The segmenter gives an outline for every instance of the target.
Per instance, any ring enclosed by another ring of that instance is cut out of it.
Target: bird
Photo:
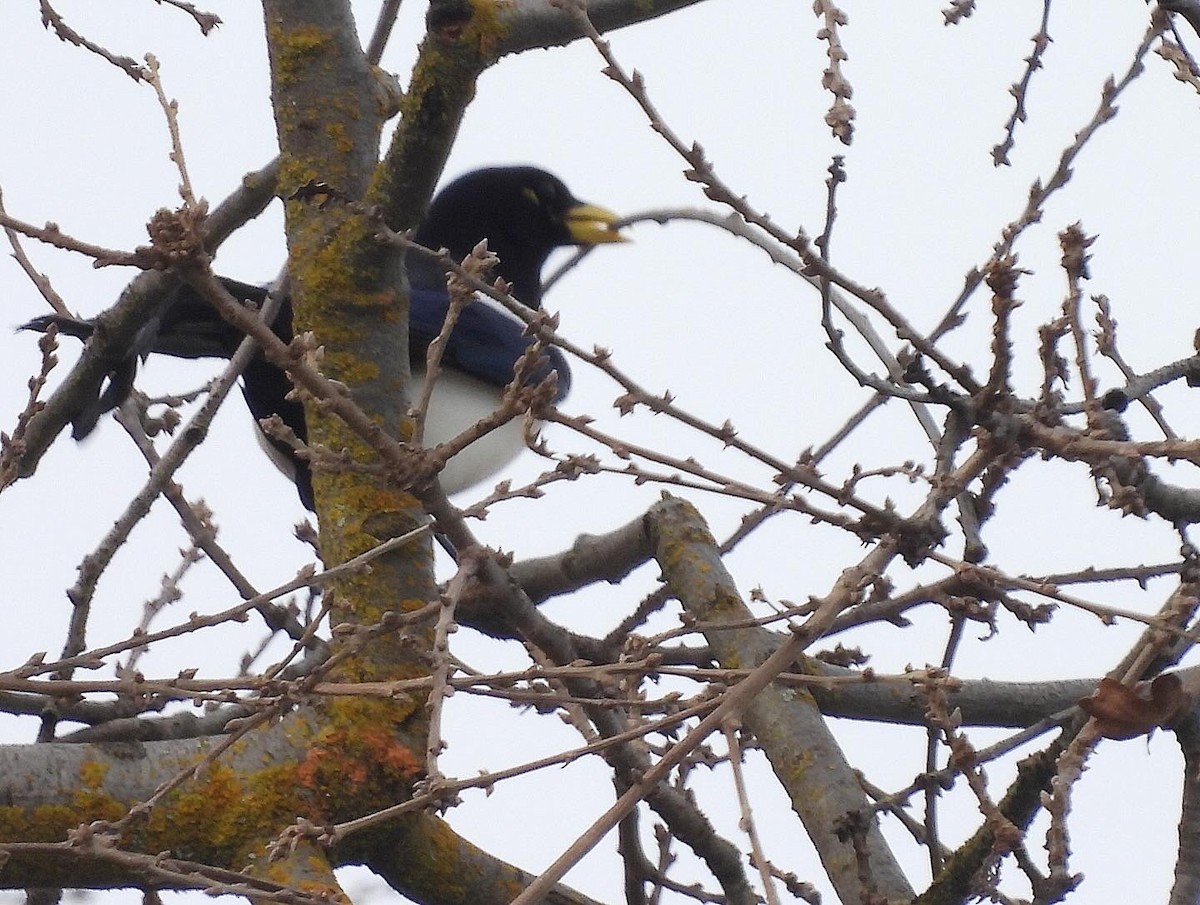
[[[543,292],[541,272],[548,257],[557,248],[629,241],[618,229],[619,219],[611,210],[577,199],[561,179],[536,166],[493,166],[468,171],[437,192],[412,239],[421,246],[446,251],[453,260],[463,260],[483,240],[499,260],[492,272],[509,283],[512,295],[531,309],[541,308]],[[533,341],[519,318],[478,298],[462,310],[447,343],[426,418],[425,444],[431,446],[455,436],[498,408],[504,389],[514,378],[514,365]],[[160,318],[139,342],[139,348],[113,374],[95,404],[75,417],[72,435],[81,440],[90,433],[102,413],[119,405],[132,388],[137,358],[152,353],[184,358],[230,357],[244,337],[187,284],[180,281]],[[259,421],[277,414],[302,443],[308,439],[302,403],[287,397],[292,383],[259,352],[242,373],[243,396],[259,430],[257,436],[273,462],[294,481],[303,506],[315,512],[311,467],[289,445],[263,432]],[[406,263],[410,285],[409,355],[415,386],[423,378],[428,346],[442,329],[449,303],[444,266],[432,258],[410,254]],[[516,419],[477,440],[452,458],[439,477],[446,493],[462,491],[500,472],[524,447],[523,426]],[[558,401],[565,397],[570,387],[570,370],[560,350],[549,346],[541,365],[526,376],[526,384],[536,384],[556,371]],[[94,331],[95,321],[46,314],[19,328],[44,332],[53,325],[63,334],[86,340]],[[269,288],[224,277],[217,278],[238,301],[259,308],[267,299]],[[271,326],[284,343],[293,339],[292,307],[286,296]]]

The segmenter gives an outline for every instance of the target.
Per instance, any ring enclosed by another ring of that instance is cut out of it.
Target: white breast
[[[425,429],[425,446],[430,447],[449,440],[471,427],[481,419],[492,414],[499,405],[502,394],[502,390],[456,371],[445,370],[440,373],[431,398]],[[442,487],[447,494],[453,494],[498,476],[525,448],[522,417],[517,417],[468,446],[448,462],[440,477]],[[419,387],[426,375],[414,372],[414,387]]]
[[[431,447],[454,438],[494,411],[499,405],[502,393],[500,389],[456,371],[444,370],[439,376],[432,395],[425,427],[425,447]],[[448,495],[468,489],[489,479],[499,480],[498,476],[524,449],[523,418],[518,417],[484,436],[467,447],[449,461],[440,476],[442,487]],[[261,432],[257,430],[256,435],[260,445],[278,469],[290,478],[294,479],[293,463],[271,444]],[[413,388],[419,390],[425,376],[423,369],[413,373]]]

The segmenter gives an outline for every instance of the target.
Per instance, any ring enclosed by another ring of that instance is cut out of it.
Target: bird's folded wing
[[[511,383],[514,377],[514,365],[535,340],[525,333],[525,325],[517,319],[482,302],[476,301],[469,304],[461,311],[442,357],[443,365],[500,388]],[[415,366],[423,366],[429,345],[441,331],[448,311],[448,297],[444,291],[414,288],[411,295],[410,324],[410,358]],[[565,357],[556,347],[546,347],[542,363],[525,379],[528,386],[546,378],[553,371],[557,372],[557,400],[566,396],[570,386],[570,373]]]

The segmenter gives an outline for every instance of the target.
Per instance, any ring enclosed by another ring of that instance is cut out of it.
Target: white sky
[[[819,88],[825,53],[808,2],[710,0],[693,9],[611,35],[618,58],[644,74],[653,99],[674,130],[703,144],[723,179],[783,225],[821,231],[829,156],[847,155],[832,257],[842,271],[879,288],[920,327],[934,324],[1024,202],[1029,183],[1052,172],[1062,149],[1093,114],[1104,78],[1124,73],[1148,22],[1148,8],[1131,0],[1056,4],[1045,70],[1036,75],[1009,169],[990,166],[1043,5],[1033,0],[982,1],[974,18],[952,29],[942,25],[941,2],[845,1],[847,65],[859,119],[852,148],[834,142],[821,121],[831,98]],[[787,459],[824,440],[865,397],[825,352],[816,293],[761,255],[706,226],[637,227],[632,245],[600,249],[548,297],[570,340],[613,348],[618,362],[650,390],[670,389],[685,408],[718,423],[730,417],[744,436]],[[1191,164],[1200,134],[1197,97],[1157,57],[1077,164],[1074,179],[1017,247],[1028,276],[1014,327],[1022,392],[1037,388],[1036,327],[1056,315],[1064,292],[1055,233],[1078,219],[1094,235],[1091,291],[1111,297],[1126,358],[1142,372],[1190,353],[1196,322],[1191,294],[1199,210]],[[151,90],[42,30],[34,3],[0,8],[0,76],[4,91],[0,181],[9,214],[117,249],[143,243],[149,214],[178,203],[166,132]],[[497,162],[534,162],[559,173],[578,196],[620,211],[707,203],[628,96],[601,75],[597,52],[584,44],[507,59],[483,76],[446,174]],[[213,203],[274,154],[260,7],[245,0],[209,0],[226,24],[204,39],[186,16],[146,0],[56,3],[74,28],[120,54],[157,54],[168,93],[176,99],[193,183]],[[106,420],[83,446],[61,437],[37,473],[0,496],[0,563],[6,611],[17,617],[0,641],[0,669],[61,646],[74,570],[144,479],[141,460],[118,426]],[[1161,901],[1169,885],[1178,807],[1179,755],[1170,737],[1101,746],[1081,789],[1072,833],[1085,886],[1072,902]],[[1096,512],[1085,468],[1029,464],[986,536],[996,563],[1016,573],[1172,560],[1179,544],[1164,526]],[[258,452],[240,399],[233,398],[181,475],[186,491],[215,508],[223,542],[263,588],[286,580],[307,557],[290,528],[304,514],[292,489]],[[547,863],[612,800],[604,768],[588,763],[468,796],[449,819],[473,842],[534,872]],[[477,530],[486,542],[524,556],[559,550],[580,532],[602,532],[643,512],[660,490],[605,476],[497,509]],[[1002,617],[1002,638],[964,646],[961,674],[1033,679],[1103,674],[1137,637],[1136,625],[1104,630],[1095,620],[1066,613],[1034,634]],[[862,551],[838,533],[784,516],[728,560],[740,586],[794,601],[821,594]],[[577,744],[571,733],[459,695],[452,703],[447,775],[467,775]],[[102,581],[90,643],[126,636],[186,537],[161,503]],[[598,416],[601,427],[764,483],[770,476],[657,417],[616,418],[614,385],[580,365],[568,409]],[[132,274],[26,243],[26,249],[75,310],[90,316],[110,304]],[[880,742],[876,729],[836,724],[852,760],[886,788],[902,787],[921,766],[923,742],[912,729]],[[753,795],[770,857],[830,893],[770,778],[761,769]],[[939,660],[946,620],[928,612],[911,631],[876,629],[855,637],[882,671]],[[220,251],[219,271],[249,281],[271,279],[284,255],[277,205]],[[912,420],[897,408],[878,419],[872,437],[827,463],[830,478],[842,480],[854,460],[871,467],[926,454]],[[655,575],[648,568],[625,588],[599,587],[546,609],[578,631],[604,632],[629,611]],[[143,661],[148,673],[199,664],[208,676],[227,675],[254,638],[230,632],[178,644]],[[35,339],[0,329],[0,428],[10,431],[38,361]],[[13,260],[0,259],[0,321],[14,326],[46,309]],[[566,881],[607,902],[620,900],[620,870],[608,843]],[[986,295],[976,295],[967,324],[946,347],[984,373],[990,325]],[[234,597],[207,563],[190,575],[178,618],[227,606]],[[151,361],[141,380],[148,391],[191,389],[216,368]],[[406,78],[425,5],[409,1],[383,67]],[[462,632],[459,653],[478,667],[524,663],[517,645],[489,644]],[[1170,589],[1157,581],[1144,593],[1125,586],[1094,591],[1102,602],[1153,612]],[[727,773],[697,780],[721,805],[723,830],[741,846]],[[696,495],[718,538],[734,527],[747,506]],[[1191,436],[1198,403],[1183,388],[1162,394],[1174,427]],[[35,724],[0,721],[0,740],[29,741]],[[870,489],[908,505],[917,495],[898,481]],[[531,479],[545,466],[529,454],[512,469],[514,482]],[[553,429],[550,446],[586,451],[586,442]],[[907,851],[917,887],[923,883],[922,853]],[[358,2],[367,33],[377,4]],[[511,828],[547,826],[535,841]],[[62,373],[77,353],[64,339]],[[995,770],[993,791],[1002,790],[1009,773]]]

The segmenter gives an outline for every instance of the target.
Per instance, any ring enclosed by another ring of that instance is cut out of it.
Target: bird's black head
[[[578,200],[558,177],[536,167],[512,166],[480,169],[461,176],[442,189],[433,200],[426,219],[416,233],[415,241],[432,248],[446,248],[455,260],[462,260],[480,240],[487,238],[489,249],[501,259],[495,272],[513,285],[513,294],[526,304],[537,308],[541,300],[541,269],[550,253],[557,247],[625,241],[613,226],[618,217],[610,211]],[[409,271],[415,283],[419,280],[419,265]],[[410,256],[410,269],[416,263]]]

